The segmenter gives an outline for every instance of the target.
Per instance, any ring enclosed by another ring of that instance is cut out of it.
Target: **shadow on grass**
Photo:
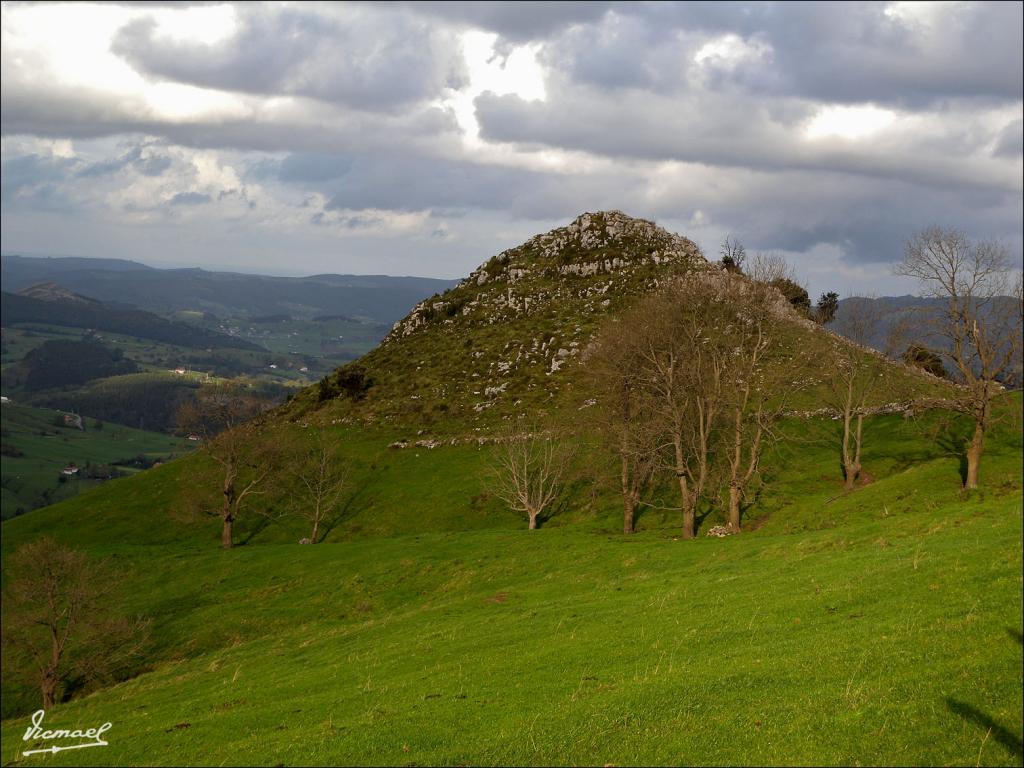
[[[1024,635],[1021,631],[1014,628],[1007,628],[1007,632],[1013,640],[1020,644],[1024,645]]]
[[[715,510],[714,508],[708,507],[702,512],[695,512],[694,519],[694,533],[695,537],[699,535],[705,521],[709,517],[710,517]]]
[[[257,535],[269,526],[272,521],[271,518],[263,515],[255,516],[254,524],[246,530],[245,534],[234,546],[245,546]]]
[[[959,472],[962,485],[966,481],[968,464],[967,459],[967,452],[968,440],[966,435],[959,431],[950,423],[944,423],[935,438],[935,445],[942,451],[948,455],[955,455],[959,461]]]
[[[325,541],[330,533],[341,524],[354,518],[360,509],[357,502],[362,496],[366,495],[370,484],[364,482],[356,487],[355,491],[348,496],[340,510],[335,514],[321,522],[321,532],[318,539],[315,543],[321,543]]]
[[[975,724],[986,731],[990,731],[992,738],[1010,752],[1019,758],[1024,756],[1024,743],[1021,738],[1005,727],[1001,725],[985,713],[971,705],[946,696],[945,702],[950,711],[967,721]]]

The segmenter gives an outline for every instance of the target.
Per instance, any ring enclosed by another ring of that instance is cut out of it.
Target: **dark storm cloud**
[[[972,163],[967,155],[956,154],[963,137],[957,134],[935,138],[927,151],[912,151],[905,138],[881,140],[858,146],[832,141],[806,141],[801,123],[814,116],[810,105],[781,110],[770,102],[723,93],[703,93],[682,98],[661,97],[651,93],[633,90],[615,94],[578,87],[560,92],[543,102],[485,93],[475,101],[482,136],[492,141],[513,143],[525,147],[551,147],[588,152],[609,157],[689,162],[765,171],[802,169],[911,180],[924,184],[953,182],[974,186],[1019,187],[1019,177],[1005,173],[992,174]]]
[[[338,176],[324,187],[331,192],[327,209],[351,209],[374,208],[408,211],[421,211],[435,206],[446,207],[509,208],[527,190],[539,186],[545,176],[530,171],[398,153],[353,156],[338,166]],[[295,168],[294,159],[288,168]]]
[[[771,62],[747,64],[728,75],[752,90],[836,102],[873,101],[918,106],[953,96],[1017,101],[1024,85],[1020,55],[1024,25],[1022,3],[987,3],[947,4],[939,9],[934,23],[893,13],[887,3],[844,3],[840,8],[828,3],[713,3],[637,3],[620,6],[603,21],[609,27],[616,13],[642,19],[648,39],[646,47],[634,49],[640,59],[658,55],[663,44],[677,44],[678,35],[734,35],[746,41],[756,40],[771,47]],[[615,47],[615,36],[602,42],[600,26],[594,25],[590,41],[584,36],[558,42],[558,60],[581,59],[592,52],[592,44]],[[574,50],[564,50],[567,42]]]
[[[86,138],[138,131],[145,126],[161,127],[154,121],[143,119],[146,109],[137,99],[119,98],[102,90],[51,84],[43,91],[31,81],[31,73],[16,66],[10,66],[5,58],[3,88],[0,92],[0,129],[4,135],[18,134],[65,138]]]
[[[406,4],[414,12],[487,29],[512,42],[545,41],[544,61],[562,69],[576,81],[611,88],[627,86],[665,89],[684,87],[688,63],[681,57],[702,40],[728,34],[771,47],[770,62],[753,62],[717,76],[752,90],[836,102],[877,102],[919,106],[949,97],[1018,100],[1024,81],[1020,57],[1024,20],[1021,3],[976,3],[945,6],[935,23],[887,12],[887,3],[844,3],[840,10],[828,3],[658,2],[602,3],[423,3]]]
[[[960,227],[978,239],[998,239],[1010,245],[1019,256],[1021,243],[1019,196],[991,190],[971,190],[943,186],[923,187],[899,180],[881,184],[869,177],[845,177],[808,171],[784,171],[770,174],[744,172],[733,188],[717,191],[713,173],[680,191],[671,190],[654,202],[649,212],[656,217],[678,217],[698,208],[711,221],[740,237],[750,250],[804,252],[822,244],[840,247],[845,263],[874,266],[884,272],[880,265],[900,258],[904,241],[914,232],[933,224]]]
[[[447,21],[497,33],[507,40],[519,43],[545,38],[557,33],[571,25],[596,21],[610,8],[625,3],[602,2],[528,1],[520,2],[456,2],[407,2],[393,4],[416,13],[438,17]]]
[[[387,14],[369,7],[349,8],[351,18],[341,19],[305,7],[277,7],[258,4],[237,5],[238,27],[227,40],[208,45],[159,37],[153,19],[139,19],[125,26],[115,38],[112,50],[143,72],[159,78],[201,86],[253,94],[298,95],[373,110],[389,110],[440,96],[445,87],[460,86],[466,77],[454,37],[415,17]]]
[[[1022,39],[1021,3],[976,3],[950,7],[936,29],[922,36],[920,26],[888,17],[882,4],[848,7],[844,13],[836,13],[827,5],[798,4],[784,5],[777,23],[765,28],[764,34],[772,46],[775,72],[767,78],[756,72],[744,72],[751,86],[830,101],[872,101],[911,105],[925,104],[948,97],[987,97],[1004,100],[1019,100],[1022,88],[1021,51]]]
[[[660,27],[638,12],[625,14],[616,12],[604,18],[603,23],[591,25],[578,25],[568,30],[542,51],[543,62],[556,69],[564,71],[573,82],[611,89],[630,87],[663,91],[674,89],[679,83],[685,71],[684,58],[693,54],[692,46],[677,38],[671,29]]]
[[[518,218],[545,220],[573,217],[583,210],[617,207],[624,200],[637,199],[643,185],[618,173],[582,175],[553,173],[475,163],[466,160],[430,157],[397,151],[336,158],[334,179],[326,179],[317,169],[317,157],[290,156],[278,166],[279,178],[312,186],[328,198],[325,210],[385,209],[406,212],[433,210],[448,218],[458,218],[468,209],[501,211]],[[308,168],[309,174],[301,180],[295,176],[297,168]],[[457,211],[459,216],[448,216]]]
[[[56,85],[49,86],[44,99],[28,78],[22,81],[5,66],[4,87],[0,94],[0,130],[5,135],[31,135],[58,138],[86,139],[127,134],[156,136],[178,145],[201,148],[251,150],[267,152],[298,150],[329,152],[341,146],[353,149],[450,141],[457,136],[458,128],[452,113],[435,106],[425,105],[395,113],[382,114],[350,110],[339,112],[331,108],[306,105],[293,113],[264,118],[257,114],[247,114],[241,117],[213,117],[203,120],[177,121],[158,118],[149,106],[134,99],[99,91]]]

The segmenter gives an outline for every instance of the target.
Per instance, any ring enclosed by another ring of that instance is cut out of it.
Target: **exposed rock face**
[[[455,324],[455,316],[469,316],[486,323],[500,322],[514,316],[539,312],[552,301],[572,293],[574,298],[596,299],[591,306],[608,307],[599,297],[624,284],[642,267],[665,265],[693,266],[705,264],[703,255],[692,241],[662,229],[650,221],[630,217],[619,211],[583,213],[569,225],[534,237],[520,246],[502,252],[477,268],[455,288],[443,295],[423,301],[404,319],[396,323],[385,341],[408,336],[443,315],[441,322]],[[604,278],[576,284],[570,278]]]

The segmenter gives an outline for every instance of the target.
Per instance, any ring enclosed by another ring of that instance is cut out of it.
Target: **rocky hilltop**
[[[439,319],[443,325],[453,326],[462,318],[469,318],[470,323],[497,323],[532,314],[541,314],[553,300],[583,300],[584,311],[597,312],[611,304],[609,293],[636,288],[636,278],[649,281],[660,266],[690,268],[706,263],[700,249],[690,240],[665,230],[648,220],[630,217],[619,210],[580,214],[571,224],[534,237],[521,245],[498,254],[477,268],[455,288],[418,304],[407,317],[395,324],[385,343],[408,336]]]
[[[405,318],[396,323],[382,345],[355,364],[367,389],[358,400],[326,392],[341,417],[423,422],[483,421],[517,412],[543,413],[548,406],[575,403],[579,393],[572,373],[594,330],[607,315],[619,311],[639,295],[649,291],[669,275],[709,267],[697,244],[643,219],[633,218],[617,210],[581,214],[570,224],[539,235],[486,261],[454,288],[419,303]]]
[[[722,270],[706,260],[697,245],[646,220],[629,217],[618,210],[582,214],[566,226],[539,235],[486,261],[455,287],[421,302],[394,327],[379,347],[298,396],[290,408],[291,418],[315,418],[336,423],[394,424],[422,438],[418,442],[432,447],[438,438],[485,436],[494,426],[513,418],[578,420],[577,411],[594,406],[594,394],[581,361],[596,329],[674,275]],[[779,292],[776,311],[789,322],[772,354],[774,364],[788,366],[797,356],[812,360],[801,391],[806,411],[819,407],[825,371],[850,343],[797,313]],[[909,366],[889,362],[886,367],[891,392],[879,393],[882,398],[936,396],[946,385]],[[861,349],[863,355],[880,355],[873,350]]]

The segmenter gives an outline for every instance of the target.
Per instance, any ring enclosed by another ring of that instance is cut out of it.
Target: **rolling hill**
[[[21,293],[3,293],[0,303],[0,323],[5,327],[28,323],[43,323],[53,325],[128,334],[133,336],[190,348],[230,348],[259,351],[259,346],[248,341],[188,324],[165,319],[147,311],[108,304],[70,292],[53,283],[32,285]]]
[[[450,287],[453,281],[414,277],[331,275],[291,278],[189,269],[159,269],[132,262],[103,259],[29,258],[5,254],[0,260],[0,270],[5,290],[17,291],[42,282],[55,282],[72,291],[107,302],[129,302],[138,308],[165,315],[184,310],[207,312],[222,318],[235,317],[245,318],[281,314],[304,318],[341,313],[374,322],[393,323],[424,297]]]
[[[873,404],[900,406],[866,420],[864,464],[870,481],[844,492],[835,446],[837,423],[826,414],[783,418],[764,460],[763,484],[744,511],[744,534],[719,539],[703,535],[723,518],[720,507],[705,509],[696,542],[679,541],[680,517],[669,482],[655,483],[633,536],[622,535],[616,459],[600,444],[586,417],[593,392],[584,358],[593,332],[668,278],[712,269],[691,241],[620,213],[598,211],[496,256],[446,293],[417,304],[376,349],[275,409],[251,444],[282,445],[320,432],[347,470],[345,492],[319,545],[300,546],[309,526],[285,513],[302,491],[290,457],[281,458],[257,502],[264,515],[244,514],[236,524],[237,548],[219,550],[219,526],[200,512],[220,500],[217,467],[201,452],[2,524],[4,563],[21,544],[46,536],[117,563],[124,586],[123,609],[153,618],[153,640],[131,677],[112,685],[93,685],[47,714],[54,728],[110,722],[109,747],[47,757],[52,764],[833,764],[1017,764],[1021,763],[1022,455],[1020,394],[1001,394],[977,493],[961,491],[962,418],[938,409],[905,411],[903,400],[940,400],[950,385],[904,365],[885,363]],[[550,518],[535,532],[498,500],[488,482],[493,432],[524,414],[555,426],[576,451],[566,491]],[[770,364],[783,367],[798,352],[825,369],[844,340],[792,313]],[[17,761],[36,694],[5,663],[1,760]],[[813,380],[801,394],[810,408],[818,394]]]

